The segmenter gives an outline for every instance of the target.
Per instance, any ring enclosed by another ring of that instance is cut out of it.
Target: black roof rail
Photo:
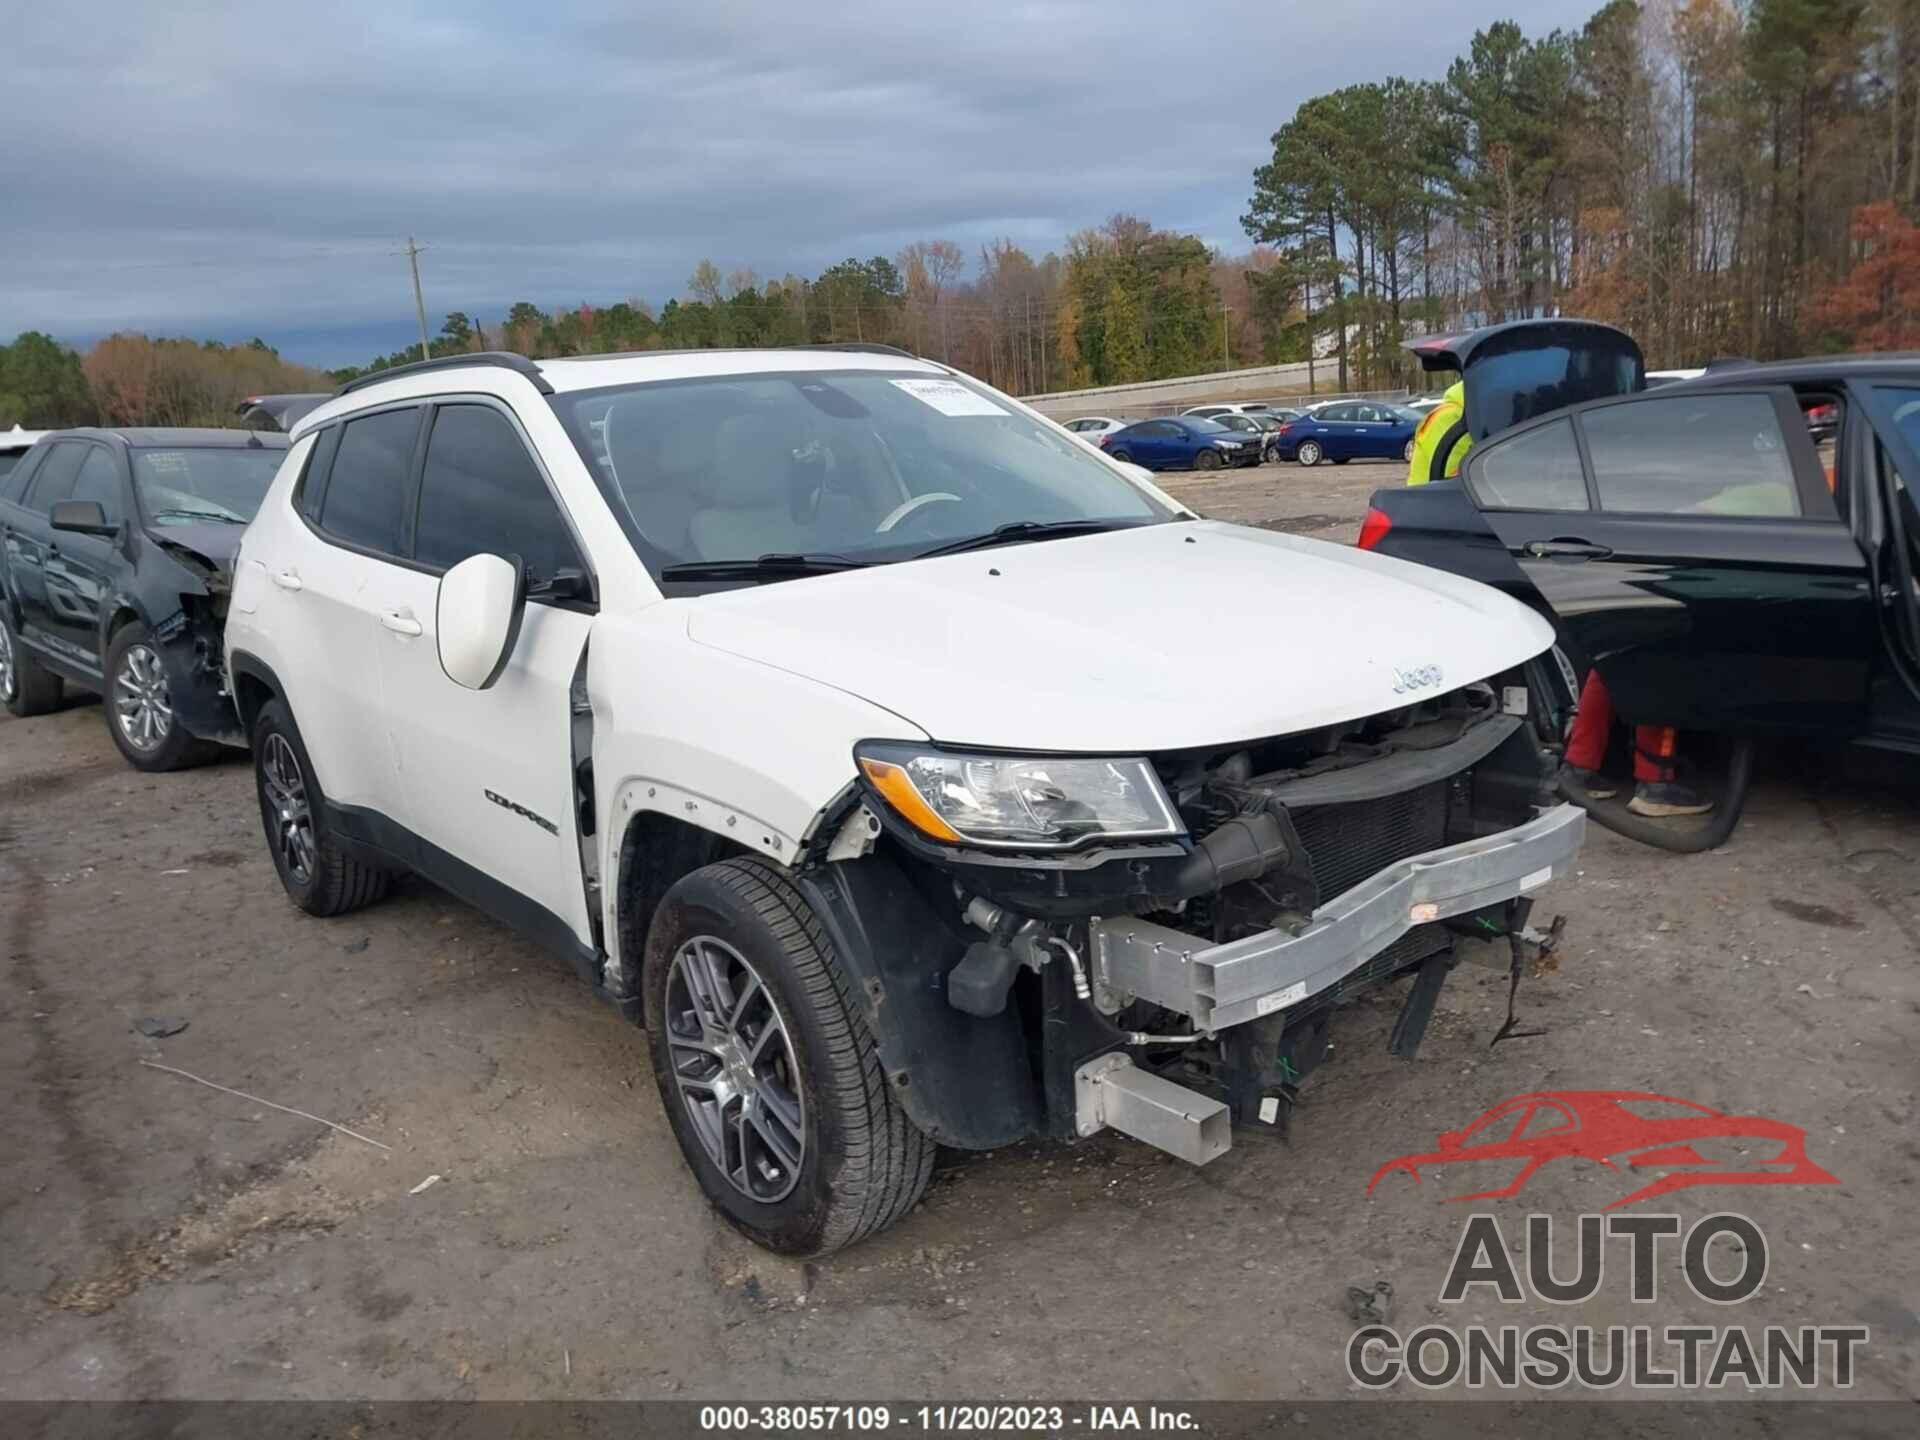
[[[809,344],[806,348],[855,353],[862,353],[897,356],[904,358],[919,358],[911,352],[896,346],[870,342],[834,342]]]
[[[334,394],[339,396],[391,378],[454,368],[473,366],[491,366],[510,369],[528,378],[539,392],[548,396],[555,392],[534,361],[524,356],[509,352],[473,352],[439,357],[390,367],[369,373],[344,383]]]

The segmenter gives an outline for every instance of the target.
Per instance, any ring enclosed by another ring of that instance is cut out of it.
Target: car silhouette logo
[[[1806,1156],[1803,1128],[1763,1117],[1731,1115],[1676,1097],[1633,1091],[1554,1091],[1523,1094],[1491,1108],[1462,1130],[1442,1133],[1435,1151],[1403,1155],[1379,1167],[1367,1185],[1369,1195],[1390,1173],[1404,1173],[1420,1183],[1422,1170],[1464,1163],[1510,1162],[1519,1167],[1513,1179],[1502,1187],[1446,1197],[1451,1203],[1516,1196],[1541,1167],[1558,1159],[1582,1159],[1631,1178],[1657,1171],[1647,1183],[1602,1207],[1611,1210],[1700,1185],[1837,1185],[1839,1179]],[[1709,1148],[1737,1152],[1732,1160],[1701,1153],[1700,1141],[1733,1142]]]

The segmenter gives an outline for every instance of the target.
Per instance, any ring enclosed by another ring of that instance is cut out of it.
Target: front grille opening
[[[1291,814],[1317,884],[1322,904],[1398,861],[1441,847],[1445,843],[1449,781],[1442,779],[1411,790],[1372,800],[1302,809]]]

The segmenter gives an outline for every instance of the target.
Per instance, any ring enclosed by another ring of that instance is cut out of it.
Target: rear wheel
[[[59,703],[62,692],[61,678],[42,668],[20,641],[4,606],[0,602],[0,700],[13,715],[24,717],[45,713]]]
[[[105,669],[107,681],[104,710],[110,734],[126,760],[137,769],[147,772],[163,772],[205,762],[217,754],[219,747],[188,732],[177,719],[168,677],[151,634],[144,625],[133,621],[115,632],[108,646]]]
[[[1410,438],[1403,447],[1402,458],[1405,461],[1411,462],[1414,454],[1414,443]]]
[[[1221,462],[1219,453],[1210,447],[1199,451],[1194,458],[1194,469],[1208,471],[1218,468]]]
[[[1132,463],[1132,458],[1129,452],[1124,449],[1117,449],[1109,452],[1110,458],[1119,463]]]
[[[870,1032],[854,1003],[824,931],[806,901],[775,868],[740,858],[705,867],[683,878],[669,892],[650,926],[643,978],[655,1079],[682,1152],[710,1201],[727,1221],[757,1243],[782,1253],[812,1257],[844,1248],[892,1224],[918,1201],[930,1178],[936,1145],[916,1128],[892,1096]]]
[[[1300,443],[1297,449],[1296,457],[1300,465],[1310,467],[1318,464],[1322,458],[1323,453],[1319,442],[1307,440]]]
[[[274,864],[291,901],[307,913],[324,917],[347,913],[383,898],[390,884],[390,872],[350,857],[323,824],[324,801],[298,733],[283,701],[274,698],[260,709],[251,737],[262,822]]]

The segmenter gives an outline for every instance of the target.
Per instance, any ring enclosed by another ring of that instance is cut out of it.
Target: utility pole
[[[1223,300],[1221,307],[1222,321],[1223,370],[1231,368],[1229,347],[1228,326],[1229,305]]]
[[[430,358],[430,346],[418,264],[418,255],[426,248],[417,245],[410,235],[405,253],[409,259],[420,335],[421,356],[423,361]]]

